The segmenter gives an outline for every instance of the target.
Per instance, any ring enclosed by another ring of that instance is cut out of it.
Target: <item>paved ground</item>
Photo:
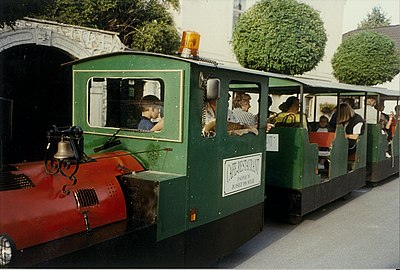
[[[233,268],[248,269],[253,268],[264,269],[287,268],[291,269],[300,268],[304,269],[337,268],[343,269],[354,268],[400,268],[400,247],[399,224],[400,194],[399,190],[400,182],[399,175],[388,179],[375,188],[364,187],[353,192],[351,198],[346,201],[338,200],[306,216],[303,222],[298,225],[288,225],[280,223],[270,218],[266,219],[263,232],[231,254],[213,266],[217,268]]]

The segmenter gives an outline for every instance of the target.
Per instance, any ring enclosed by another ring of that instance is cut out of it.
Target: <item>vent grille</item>
[[[75,191],[74,192],[74,197],[78,208],[83,208],[95,206],[99,205],[99,201],[95,189],[91,188],[92,189],[79,189]]]
[[[24,174],[13,174],[10,172],[0,172],[0,191],[16,190],[21,189],[25,189],[34,187],[34,185],[30,178]]]

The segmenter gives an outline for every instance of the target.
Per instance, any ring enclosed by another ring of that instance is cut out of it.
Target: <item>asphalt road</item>
[[[398,175],[381,182],[376,188],[364,187],[353,192],[351,198],[345,201],[339,200],[329,204],[305,216],[303,222],[297,225],[290,225],[284,224],[270,217],[266,218],[263,232],[242,246],[229,256],[219,261],[214,267],[218,268],[261,269],[274,269],[279,268],[296,269],[337,268],[341,269],[358,268],[400,268],[400,247],[399,222],[400,200],[400,180]]]

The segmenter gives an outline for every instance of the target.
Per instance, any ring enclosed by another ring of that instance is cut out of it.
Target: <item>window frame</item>
[[[172,70],[106,70],[75,70],[74,75],[84,76],[83,79],[85,82],[85,124],[88,128],[84,128],[86,134],[103,135],[111,135],[120,129],[120,131],[117,136],[124,138],[138,138],[152,140],[178,142],[182,142],[183,124],[183,105],[184,71],[180,69]],[[90,88],[89,87],[91,78],[96,78],[101,79],[105,78],[114,79],[143,79],[163,81],[164,87],[164,107],[165,125],[163,130],[154,132],[142,132],[136,129],[94,126],[90,124],[89,119],[90,104],[89,103]],[[174,88],[180,88],[176,91]],[[76,104],[73,105],[75,109]],[[167,128],[169,127],[176,127],[174,128]]]

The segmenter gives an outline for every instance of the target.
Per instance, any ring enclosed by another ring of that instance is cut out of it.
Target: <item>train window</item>
[[[341,96],[340,99],[340,103],[345,103],[349,104],[352,108],[356,110],[361,108],[360,104],[361,104],[359,96]]]
[[[208,78],[205,85],[203,84],[202,88],[204,92],[204,98],[202,112],[202,133],[203,137],[214,137],[216,134],[217,109],[217,101],[220,97],[220,80],[217,78]]]
[[[89,108],[88,113],[89,125],[97,127],[108,127],[132,129],[139,131],[147,131],[159,121],[163,118],[164,85],[162,80],[151,78],[91,78],[88,85],[89,91]]]
[[[250,133],[258,134],[258,119],[260,108],[259,109],[260,86],[256,84],[252,83],[247,83],[234,81],[229,85],[229,89],[228,114],[228,123],[227,127],[229,135],[241,135],[245,134]]]

